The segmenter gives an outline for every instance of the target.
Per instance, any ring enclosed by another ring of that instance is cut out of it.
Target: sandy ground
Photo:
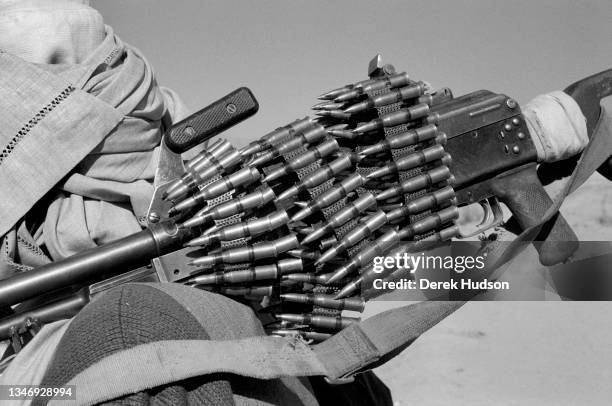
[[[612,400],[612,346],[609,339],[612,334],[612,302],[584,302],[551,301],[547,302],[470,302],[425,334],[399,356],[376,370],[392,391],[397,405],[540,405],[544,404],[567,405],[610,405]],[[612,184],[597,174],[566,200],[562,211],[581,240],[612,241]],[[406,303],[373,301],[368,303],[364,317]],[[537,255],[533,249],[522,255]]]

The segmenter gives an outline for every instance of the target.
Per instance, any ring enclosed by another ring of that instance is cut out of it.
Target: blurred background
[[[319,93],[366,78],[368,61],[377,53],[401,71],[406,71],[415,79],[428,81],[436,88],[449,86],[456,96],[482,88],[509,95],[523,104],[540,93],[564,88],[572,82],[612,66],[612,2],[608,0],[504,0],[440,0],[384,1],[342,0],[329,1],[237,0],[227,1],[92,0],[92,4],[123,39],[141,50],[154,66],[160,83],[177,91],[194,111],[242,85],[250,87],[260,102],[259,114],[225,133],[238,146],[306,114]],[[609,404],[612,397],[612,346],[608,345],[612,331],[611,303],[529,302],[470,303],[418,340],[413,346],[377,371],[393,391],[397,404],[438,405],[474,405]],[[612,241],[612,184],[596,175],[565,202],[563,212],[582,240]],[[399,303],[370,302],[365,315],[369,315]]]

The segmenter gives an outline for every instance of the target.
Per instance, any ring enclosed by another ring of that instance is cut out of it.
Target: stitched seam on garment
[[[116,48],[114,49],[113,49],[109,55],[104,59],[103,64],[110,65],[110,64],[121,50],[122,49]]]
[[[23,264],[19,264],[15,262],[10,254],[10,249],[5,236],[2,240],[2,248],[4,251],[5,258],[5,263],[14,270],[19,273],[29,271],[33,269],[33,267]]]
[[[26,123],[11,140],[4,149],[0,153],[0,165],[9,156],[23,138],[25,138],[34,127],[46,116],[71,94],[76,89],[72,86],[68,86],[48,104],[42,108],[39,112]]]
[[[8,258],[12,257],[10,255],[10,249],[8,244],[7,237],[5,236],[2,241],[2,244],[4,251],[6,257]]]
[[[29,271],[35,268],[30,266],[19,264],[9,259],[8,261],[7,259],[7,264],[12,268],[19,273],[21,273]]]
[[[17,236],[17,240],[26,248],[30,251],[40,256],[46,256],[42,250],[41,251],[40,247],[34,244],[29,241],[18,235]]]

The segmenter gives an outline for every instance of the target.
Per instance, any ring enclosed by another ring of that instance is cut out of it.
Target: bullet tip
[[[328,285],[334,283],[335,283],[345,277],[348,272],[348,268],[344,267],[341,267],[336,271],[326,280],[325,284]]]
[[[238,150],[239,153],[244,157],[250,156],[264,149],[262,145],[258,144],[250,144]]]
[[[302,209],[304,210],[301,210],[292,217],[291,218],[290,222],[295,222],[300,221],[307,217],[308,215],[309,214],[307,209]]]
[[[358,288],[360,283],[359,279],[350,282],[339,291],[334,297],[336,300],[345,298],[353,294]]]
[[[321,230],[323,229],[318,229],[314,230],[310,233],[303,239],[301,243],[304,244],[309,244],[319,239],[324,233],[325,232]]]
[[[350,292],[348,289],[345,292],[346,287],[345,287],[334,296],[334,300],[338,300],[346,298]]]
[[[319,257],[315,263],[315,265],[319,265],[328,262],[333,259],[338,255],[338,252],[337,247],[333,247],[323,253],[320,258]]]
[[[330,116],[334,118],[344,120],[350,118],[350,114],[347,113],[341,110],[328,110]]]
[[[375,171],[369,173],[365,175],[365,178],[368,180],[376,179],[378,177],[382,176],[381,172],[379,170],[375,170]]]
[[[327,128],[328,132],[330,130],[344,130],[348,128],[348,124],[344,123],[340,124],[336,124]]]
[[[319,98],[317,99],[329,101],[334,99],[337,96],[344,93],[344,92],[348,91],[347,87],[342,87],[344,88],[338,88],[327,92],[317,97]]]
[[[262,179],[263,184],[264,183],[268,183],[272,181],[274,181],[281,177],[283,174],[283,172],[279,171],[275,171],[270,173]]]
[[[367,131],[368,126],[366,125],[368,124],[363,124],[356,127],[356,128],[352,130],[354,134],[355,133],[358,134],[362,134]]]
[[[322,94],[318,96],[317,97],[318,100],[328,101],[333,100],[333,91],[331,91]]]
[[[293,230],[297,232],[300,235],[309,235],[314,230],[310,227],[308,227],[304,226],[304,227],[293,228]]]
[[[265,154],[264,154],[255,158],[249,162],[248,163],[247,165],[250,167],[255,167],[262,164],[267,162],[271,158]]]
[[[311,243],[311,242],[315,240],[312,238],[312,234],[308,234],[301,242],[302,245],[306,245]]]
[[[360,112],[366,109],[367,107],[368,106],[363,106],[363,103],[359,103],[352,105],[344,109],[344,112],[348,114],[355,114]]]
[[[294,186],[291,187],[280,194],[277,198],[278,201],[282,201],[288,199],[292,197],[296,194],[298,193],[298,189]]]
[[[302,253],[301,250],[291,250],[287,251],[287,254],[295,258],[300,258],[302,257]]]
[[[315,260],[314,265],[317,266],[321,265],[326,262],[327,262],[328,258],[326,258],[325,254]]]
[[[338,280],[341,279],[335,275],[337,274],[333,274],[333,275],[325,280],[323,284],[326,285],[330,285],[334,283]]]
[[[393,197],[397,195],[397,193],[395,193],[393,189],[389,189],[381,192],[377,195],[376,196],[376,200],[379,201],[385,200]]]
[[[329,136],[330,135],[337,138],[341,138],[345,139],[352,140],[356,139],[360,134],[356,133],[352,130],[332,130],[328,131]]]
[[[358,90],[352,90],[354,91],[349,91],[343,94],[338,95],[334,98],[334,102],[339,103],[346,102],[359,96],[361,92]]]

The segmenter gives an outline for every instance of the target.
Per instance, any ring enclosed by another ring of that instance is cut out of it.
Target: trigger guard
[[[459,234],[457,238],[462,239],[473,237],[482,234],[488,230],[497,227],[503,223],[503,214],[500,205],[496,198],[493,198],[493,205],[489,199],[478,202],[485,212],[483,219],[480,223],[474,226],[473,230],[464,230],[459,226]],[[489,220],[493,217],[492,221]]]
[[[483,218],[479,224],[478,223],[477,227],[481,227],[484,224],[488,223],[490,218],[491,218],[492,212],[491,206],[488,200],[484,200],[484,201],[479,202],[479,204],[483,209],[485,214],[484,214]]]

